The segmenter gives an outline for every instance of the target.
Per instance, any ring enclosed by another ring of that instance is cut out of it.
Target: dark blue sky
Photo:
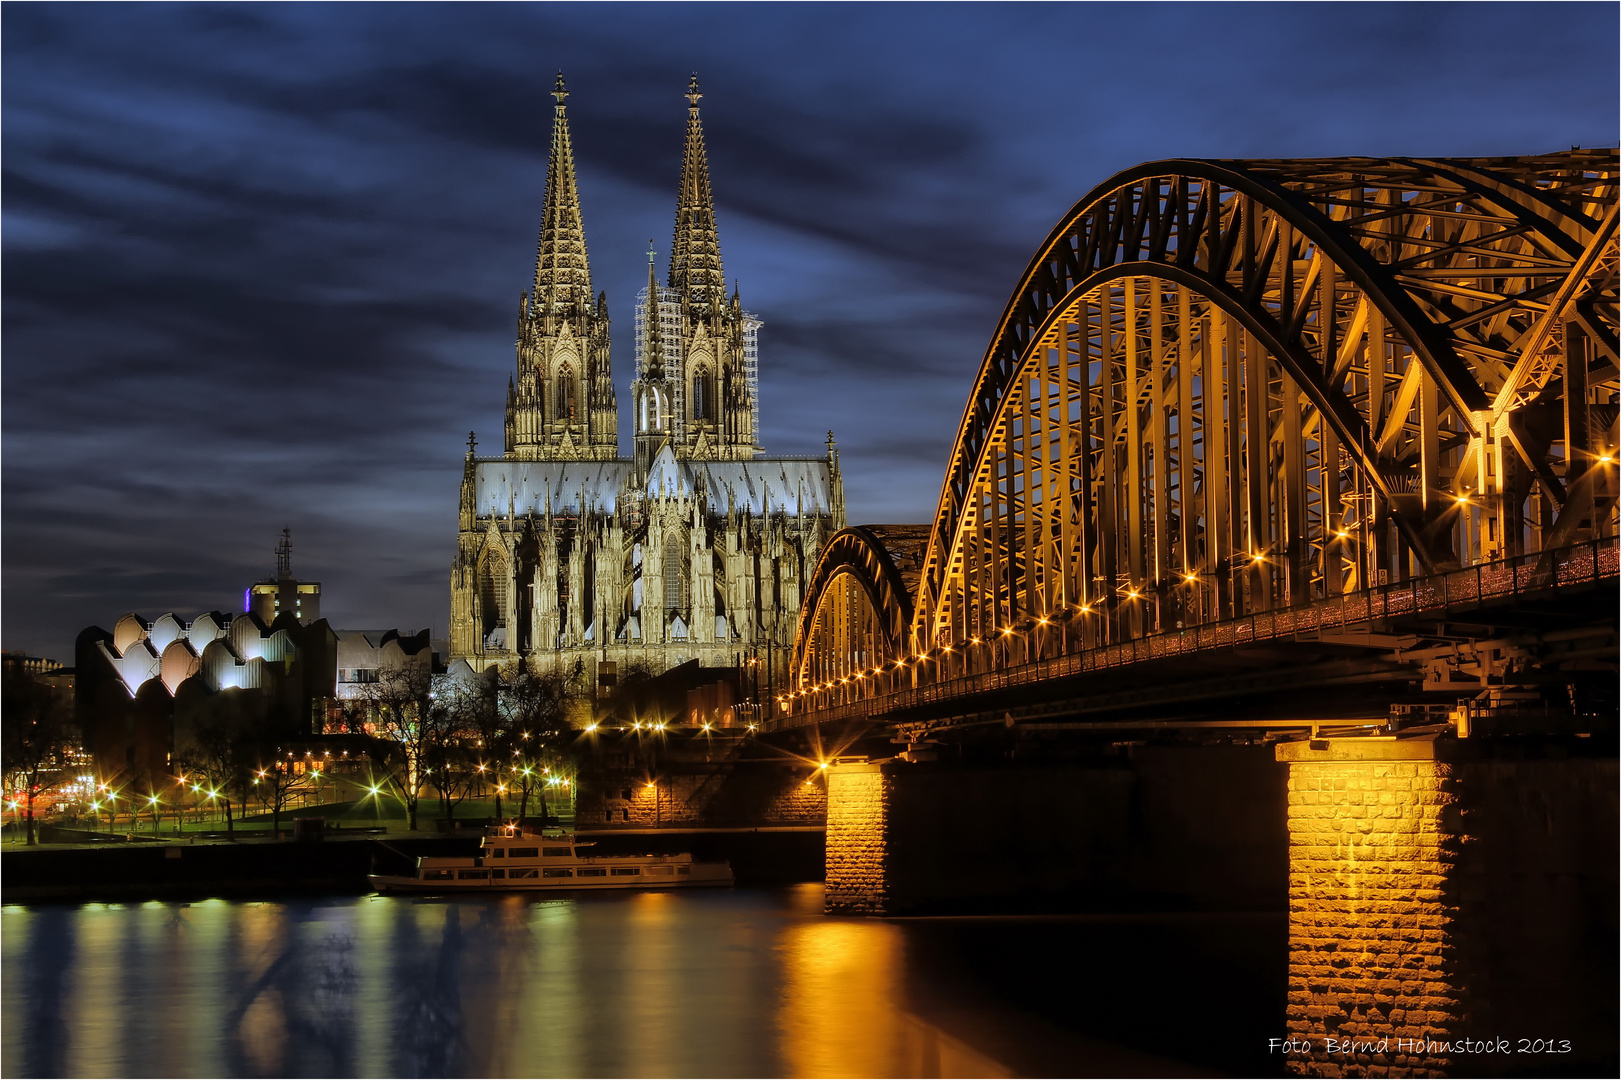
[[[277,531],[293,528],[296,572],[324,581],[326,614],[339,626],[446,627],[457,486],[466,431],[497,448],[518,294],[531,277],[555,71],[565,70],[594,283],[608,293],[622,406],[632,371],[632,314],[649,236],[668,254],[689,72],[699,72],[726,271],[762,319],[762,420],[768,453],[819,453],[826,428],[839,432],[851,522],[929,520],[966,395],[1009,290],[1051,225],[1094,184],[1141,161],[1177,156],[1502,155],[1617,144],[1617,5],[1467,4],[708,5],[5,5],[3,12],[3,644],[68,659],[75,632],[123,613],[235,607],[246,583],[271,571]]]

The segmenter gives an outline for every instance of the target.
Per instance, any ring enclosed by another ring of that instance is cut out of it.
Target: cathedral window
[[[555,418],[561,420],[574,420],[576,415],[576,385],[572,370],[566,365],[560,370],[557,382]]]
[[[716,421],[718,415],[717,404],[715,400],[715,390],[714,379],[707,367],[701,367],[696,372],[693,381],[693,419]]]
[[[482,632],[487,635],[498,627],[504,627],[507,622],[507,567],[505,557],[493,552],[483,563],[480,578],[480,604],[483,627]]]
[[[686,553],[683,544],[673,538],[665,546],[662,565],[664,592],[664,606],[667,611],[686,608]]]

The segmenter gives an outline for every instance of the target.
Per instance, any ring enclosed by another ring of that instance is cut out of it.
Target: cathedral
[[[831,432],[825,456],[794,458],[764,456],[758,402],[758,319],[743,310],[736,286],[727,295],[694,76],[689,88],[686,139],[667,274],[660,284],[653,251],[635,311],[635,378],[631,385],[631,455],[621,455],[606,293],[593,293],[565,103],[567,92],[559,75],[535,279],[519,303],[515,375],[508,381],[503,455],[480,457],[470,436],[460,493],[458,545],[451,574],[451,656],[480,671],[497,665],[503,675],[582,668],[589,680],[640,666],[657,673],[693,659],[711,667],[749,666],[761,693],[783,684],[804,583],[826,538],[844,524],[842,481]]]

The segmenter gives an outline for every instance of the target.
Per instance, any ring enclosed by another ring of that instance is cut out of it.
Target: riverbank
[[[453,836],[391,832],[385,835],[331,835],[314,842],[263,838],[228,840],[191,838],[145,842],[53,844],[16,848],[0,853],[0,901],[7,903],[113,901],[269,896],[292,893],[359,894],[371,891],[367,874],[410,872],[419,856],[471,855],[478,845],[478,835]],[[700,861],[729,861],[740,884],[779,884],[822,879],[824,837],[819,831],[643,829],[579,835],[595,843],[600,854],[692,852]]]

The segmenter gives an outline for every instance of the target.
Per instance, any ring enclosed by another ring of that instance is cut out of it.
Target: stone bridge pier
[[[830,913],[881,915],[1040,906],[1109,910],[1288,910],[1288,985],[1275,1032],[1234,1034],[1280,1040],[1280,1065],[1301,1076],[1568,1075],[1614,1064],[1617,1046],[1617,774],[1614,739],[1548,738],[1461,739],[1425,736],[1312,740],[1248,746],[1123,746],[1063,764],[885,761],[831,766],[827,778],[826,904]]]

